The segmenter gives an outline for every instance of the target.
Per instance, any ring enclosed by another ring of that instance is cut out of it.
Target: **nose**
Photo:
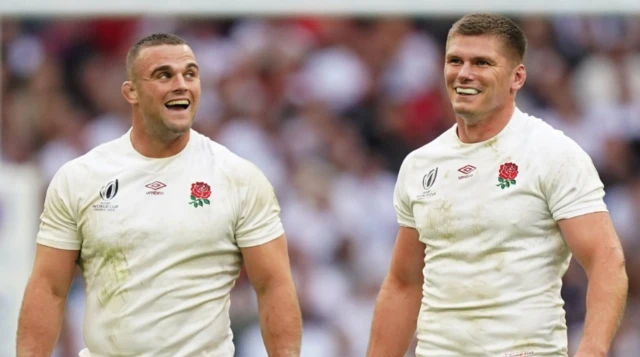
[[[472,71],[471,64],[467,62],[465,62],[460,69],[457,76],[460,81],[463,82],[469,81],[473,79],[473,75]]]
[[[173,91],[178,92],[182,92],[188,90],[187,86],[186,81],[183,75],[179,74],[174,77],[174,87]]]

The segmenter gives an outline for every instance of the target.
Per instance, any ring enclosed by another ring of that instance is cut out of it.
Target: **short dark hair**
[[[133,79],[133,65],[139,54],[142,49],[149,47],[161,45],[177,45],[188,44],[185,40],[176,35],[164,33],[156,33],[147,36],[140,40],[129,49],[126,59],[126,68],[128,79]]]
[[[498,37],[503,43],[509,51],[511,51],[517,61],[522,62],[526,53],[527,42],[524,34],[517,24],[505,16],[479,13],[467,15],[455,22],[449,32],[447,38],[447,43],[454,36],[458,35],[469,36],[476,36],[489,35]]]

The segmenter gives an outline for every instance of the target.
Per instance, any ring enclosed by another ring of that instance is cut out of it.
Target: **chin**
[[[481,122],[482,120],[482,118],[476,116],[464,115],[459,115],[459,116],[464,122],[467,126],[474,126]]]
[[[193,121],[192,119],[185,119],[187,118],[180,120],[168,120],[165,124],[166,129],[172,133],[182,135],[188,132],[189,132],[192,127]]]
[[[473,116],[477,113],[477,109],[472,106],[473,105],[463,104],[454,104],[453,106],[453,110],[457,115],[462,116]]]
[[[182,125],[170,127],[169,128],[170,131],[176,134],[183,135],[187,133],[191,130],[192,126],[190,122],[189,125]]]
[[[455,114],[463,120],[467,125],[471,125],[475,124],[481,120],[479,118],[481,113],[473,108],[466,106],[454,106],[453,110]]]

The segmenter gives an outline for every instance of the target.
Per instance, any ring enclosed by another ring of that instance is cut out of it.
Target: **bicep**
[[[241,248],[245,270],[250,281],[257,293],[262,292],[271,286],[286,282],[291,280],[291,275],[286,238],[284,234],[277,238],[266,243],[256,246]]]
[[[37,244],[36,253],[30,284],[37,284],[38,287],[50,290],[53,294],[59,297],[66,297],[74,276],[79,250],[66,250],[49,247],[41,244]]]
[[[397,237],[393,253],[389,275],[390,278],[403,285],[421,285],[424,279],[422,270],[424,266],[425,252],[426,245],[419,241],[419,234],[417,230],[413,228],[404,227],[400,227]]]
[[[568,247],[579,263],[587,270],[590,268],[591,264],[596,257],[601,256],[606,258],[613,257],[621,257],[622,251],[622,247],[609,215],[607,212],[595,212],[567,219],[559,220],[558,223],[564,239]]]

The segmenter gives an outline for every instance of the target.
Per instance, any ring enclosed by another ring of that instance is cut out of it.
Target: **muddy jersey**
[[[417,229],[421,241],[426,245],[423,296],[417,327],[417,355],[423,357],[471,356],[494,357],[521,356],[567,356],[567,330],[561,295],[561,280],[568,266],[571,256],[556,221],[605,210],[603,185],[591,160],[577,144],[539,119],[516,110],[509,123],[498,135],[484,142],[467,144],[459,140],[455,126],[435,140],[410,154],[404,161],[399,174],[394,200],[399,225]]]
[[[232,357],[234,353],[229,317],[230,292],[240,271],[241,259],[240,248],[263,244],[282,235],[283,231],[279,216],[280,209],[271,185],[257,167],[192,129],[188,145],[178,154],[169,158],[153,159],[142,156],[132,146],[129,132],[118,139],[98,147],[87,154],[64,165],[55,176],[48,189],[37,243],[55,248],[80,251],[79,264],[86,280],[87,298],[84,332],[85,342],[92,356],[191,356]]]

